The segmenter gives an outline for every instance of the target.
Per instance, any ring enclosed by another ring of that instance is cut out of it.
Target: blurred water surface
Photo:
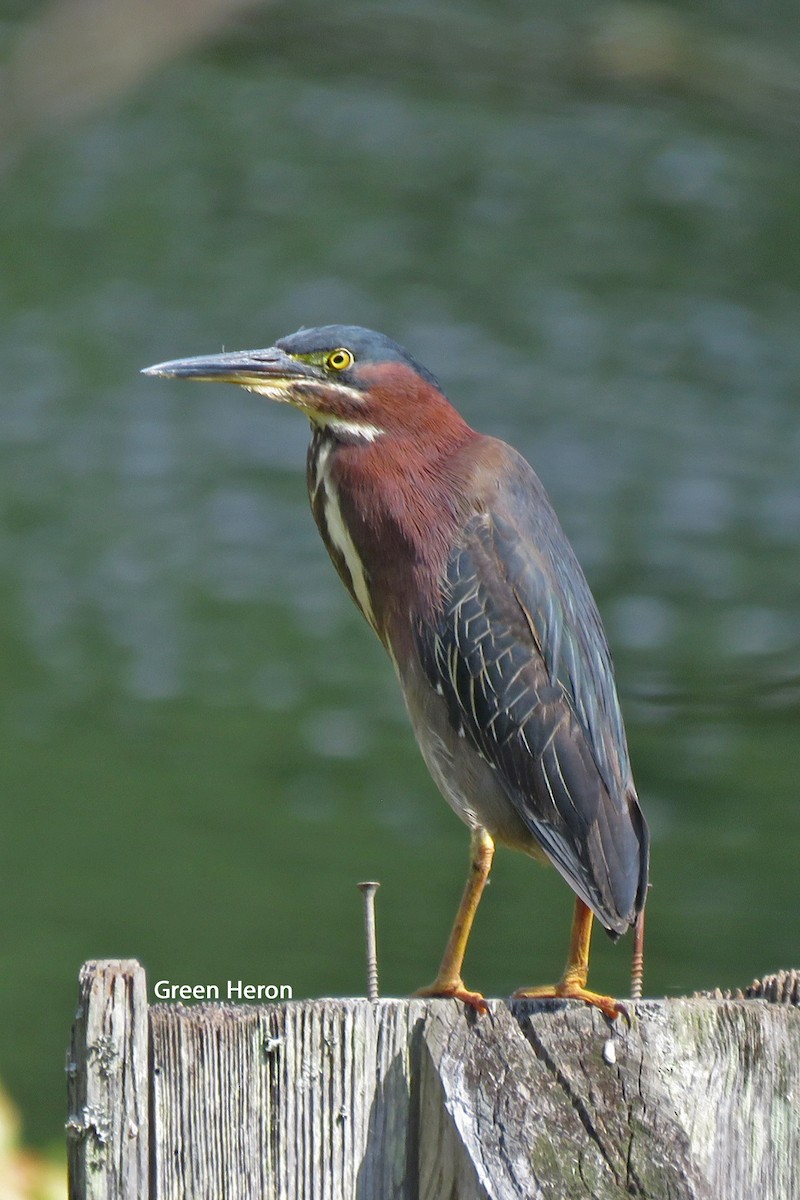
[[[359,323],[389,332],[433,370],[472,424],[512,441],[541,473],[594,587],[612,642],[638,786],[654,833],[646,989],[653,995],[745,983],[756,973],[799,964],[800,920],[797,885],[800,640],[798,629],[800,262],[797,114],[755,112],[735,93],[710,97],[645,76],[631,84],[567,68],[568,11],[494,21],[489,5],[470,7],[469,71],[426,39],[426,14],[385,8],[403,35],[395,55],[349,12],[325,19],[331,43],[312,35],[319,12],[303,4],[256,14],[101,114],[26,148],[0,183],[0,497],[2,501],[2,934],[0,938],[0,1076],[24,1107],[31,1137],[57,1137],[63,1115],[61,1068],[79,964],[88,957],[139,956],[153,981],[290,983],[296,996],[364,992],[358,879],[377,877],[383,990],[400,995],[432,978],[467,867],[467,836],[430,784],[410,734],[389,666],[335,577],[306,510],[304,421],[238,389],[143,380],[138,368],[164,358],[267,344],[302,324]],[[501,853],[471,944],[466,981],[492,995],[558,976],[566,946],[571,896],[555,873]],[[597,938],[592,980],[599,988],[625,992],[630,948]]]

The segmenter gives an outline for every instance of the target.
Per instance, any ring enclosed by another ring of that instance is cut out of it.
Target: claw
[[[482,994],[468,990],[460,978],[454,981],[443,981],[437,980],[432,984],[414,992],[412,996],[420,998],[453,998],[459,1000],[479,1014],[486,1014],[489,1010],[489,1006]]]
[[[599,1009],[610,1020],[614,1021],[622,1014],[630,1025],[630,1014],[625,1006],[611,997],[592,992],[575,983],[562,982],[555,985],[519,989],[512,994],[515,999],[531,998],[544,999],[576,999]]]

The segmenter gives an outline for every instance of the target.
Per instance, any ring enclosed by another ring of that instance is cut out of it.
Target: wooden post
[[[631,1029],[577,1003],[491,1001],[489,1014],[479,1018],[452,1000],[319,1000],[251,1007],[158,1005],[146,1012],[142,969],[131,963],[87,964],[81,975],[81,1005],[73,1032],[70,1197],[114,1197],[123,1200],[622,1200],[789,1200],[800,1178],[800,1011],[793,1003],[707,998],[636,1002]],[[149,1030],[150,1188],[148,1192],[141,1121],[149,1098],[140,1031],[146,1018]]]
[[[67,1069],[68,1087],[68,1125],[69,1200],[116,1200],[123,1197],[149,1200],[149,1114],[147,999],[145,972],[134,960],[115,960],[85,963],[80,972],[78,1006],[75,1014]]]

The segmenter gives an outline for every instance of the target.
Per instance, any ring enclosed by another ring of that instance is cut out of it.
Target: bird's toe
[[[459,977],[455,980],[444,980],[438,979],[432,984],[415,991],[413,995],[417,998],[455,998],[480,1014],[488,1012],[488,1004],[482,994],[468,989]]]
[[[612,1021],[623,1015],[630,1026],[630,1014],[625,1006],[612,997],[593,992],[576,983],[562,981],[559,984],[517,989],[511,996],[515,999],[576,999],[598,1009]]]

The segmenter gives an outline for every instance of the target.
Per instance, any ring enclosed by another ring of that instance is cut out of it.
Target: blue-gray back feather
[[[635,793],[609,649],[591,591],[536,474],[517,453],[504,446],[505,467],[482,493],[446,564],[442,603],[432,627],[419,628],[419,647],[427,675],[444,696],[451,721],[497,772],[499,782],[527,827],[561,873],[612,934],[623,933],[643,904],[647,872],[647,833]]]

